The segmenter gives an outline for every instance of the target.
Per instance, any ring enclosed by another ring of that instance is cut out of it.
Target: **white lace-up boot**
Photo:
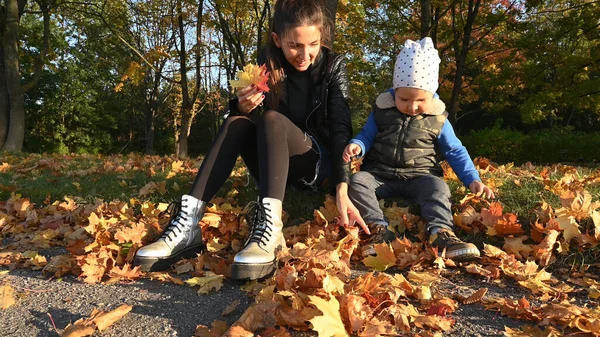
[[[246,279],[254,280],[262,278],[274,271],[276,263],[276,254],[278,250],[286,247],[285,239],[282,231],[283,227],[282,218],[282,201],[272,198],[265,197],[261,201],[251,204],[249,209],[247,218],[252,227],[249,237],[243,249],[235,255],[231,269],[231,278],[239,280]]]
[[[159,271],[169,269],[174,263],[183,258],[190,258],[194,257],[204,249],[204,244],[202,238],[202,231],[198,224],[204,214],[207,204],[204,202],[190,195],[183,195],[181,199],[181,205],[174,204],[175,208],[171,210],[171,218],[167,227],[161,236],[154,242],[139,249],[136,254],[134,264],[139,265],[143,271]]]

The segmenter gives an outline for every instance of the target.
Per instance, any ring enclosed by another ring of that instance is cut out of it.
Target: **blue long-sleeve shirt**
[[[474,165],[467,150],[456,136],[453,127],[447,119],[443,125],[442,129],[437,139],[437,143],[442,154],[463,184],[468,188],[471,183],[475,181],[481,181],[479,174]],[[360,133],[349,142],[361,146],[361,153],[358,157],[363,157],[371,148],[378,131],[373,113],[371,113],[368,118],[366,123]]]

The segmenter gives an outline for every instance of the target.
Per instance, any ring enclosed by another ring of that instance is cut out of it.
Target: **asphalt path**
[[[110,311],[123,304],[131,305],[134,309],[103,332],[96,332],[93,336],[158,336],[193,336],[197,326],[201,324],[209,326],[216,320],[226,321],[231,326],[254,300],[241,288],[241,284],[226,280],[219,291],[203,295],[198,294],[195,288],[187,285],[179,285],[146,279],[141,279],[131,283],[106,284],[87,284],[72,276],[66,276],[60,279],[49,279],[43,276],[41,272],[28,269],[16,269],[0,275],[0,283],[9,284],[20,294],[16,304],[5,310],[0,310],[0,336],[38,337],[45,336],[58,336],[67,325],[80,319],[89,317],[94,309]],[[452,331],[444,333],[444,336],[501,336],[505,326],[516,328],[528,323],[504,317],[496,312],[485,310],[479,303],[470,305],[461,305],[457,311],[451,315],[456,321]],[[490,288],[488,295],[517,299],[527,295],[526,290],[515,286],[489,284],[479,278],[466,275],[442,286],[446,289],[454,291],[473,291],[483,286]],[[226,307],[237,299],[239,304],[234,311],[226,315],[222,314]],[[314,332],[291,332],[291,336],[317,336]]]

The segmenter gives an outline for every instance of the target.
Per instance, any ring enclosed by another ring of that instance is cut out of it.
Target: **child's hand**
[[[348,144],[344,150],[343,155],[343,159],[345,163],[346,163],[350,162],[351,158],[360,155],[361,151],[361,147],[357,144],[351,143],[352,144]]]
[[[238,98],[238,103],[237,107],[239,112],[246,114],[253,110],[262,103],[265,97],[264,94],[253,85],[252,85],[242,88],[236,91],[236,95]]]
[[[478,195],[481,195],[487,198],[494,198],[495,196],[493,191],[488,187],[480,181],[473,181],[469,186],[471,192]]]

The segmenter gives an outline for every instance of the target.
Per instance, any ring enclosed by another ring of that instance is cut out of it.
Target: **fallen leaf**
[[[1,286],[0,287],[0,309],[6,309],[10,307],[16,303],[16,293],[13,288],[9,285],[3,285]]]
[[[374,249],[376,253],[376,256],[369,256],[363,259],[363,263],[367,266],[379,271],[383,271],[394,265],[396,261],[396,257],[392,248],[390,244],[383,243],[381,244],[375,244]]]
[[[482,299],[485,295],[489,289],[484,287],[485,288],[481,288],[475,292],[465,299],[463,300],[463,304],[471,304],[476,303],[482,300]]]
[[[96,325],[99,331],[103,331],[111,325],[113,324],[124,316],[131,311],[133,307],[130,305],[124,304],[109,312],[100,314],[93,319],[93,321]]]
[[[212,272],[206,272],[205,276],[199,277],[194,277],[189,279],[185,281],[188,285],[193,286],[200,286],[198,290],[198,294],[207,294],[212,290],[219,291],[223,284],[224,276],[222,275],[217,275]]]
[[[341,319],[339,303],[336,298],[332,296],[329,301],[328,301],[317,296],[309,295],[310,303],[324,314],[321,316],[316,316],[309,320],[313,330],[318,332],[318,337],[334,337],[349,336]]]

